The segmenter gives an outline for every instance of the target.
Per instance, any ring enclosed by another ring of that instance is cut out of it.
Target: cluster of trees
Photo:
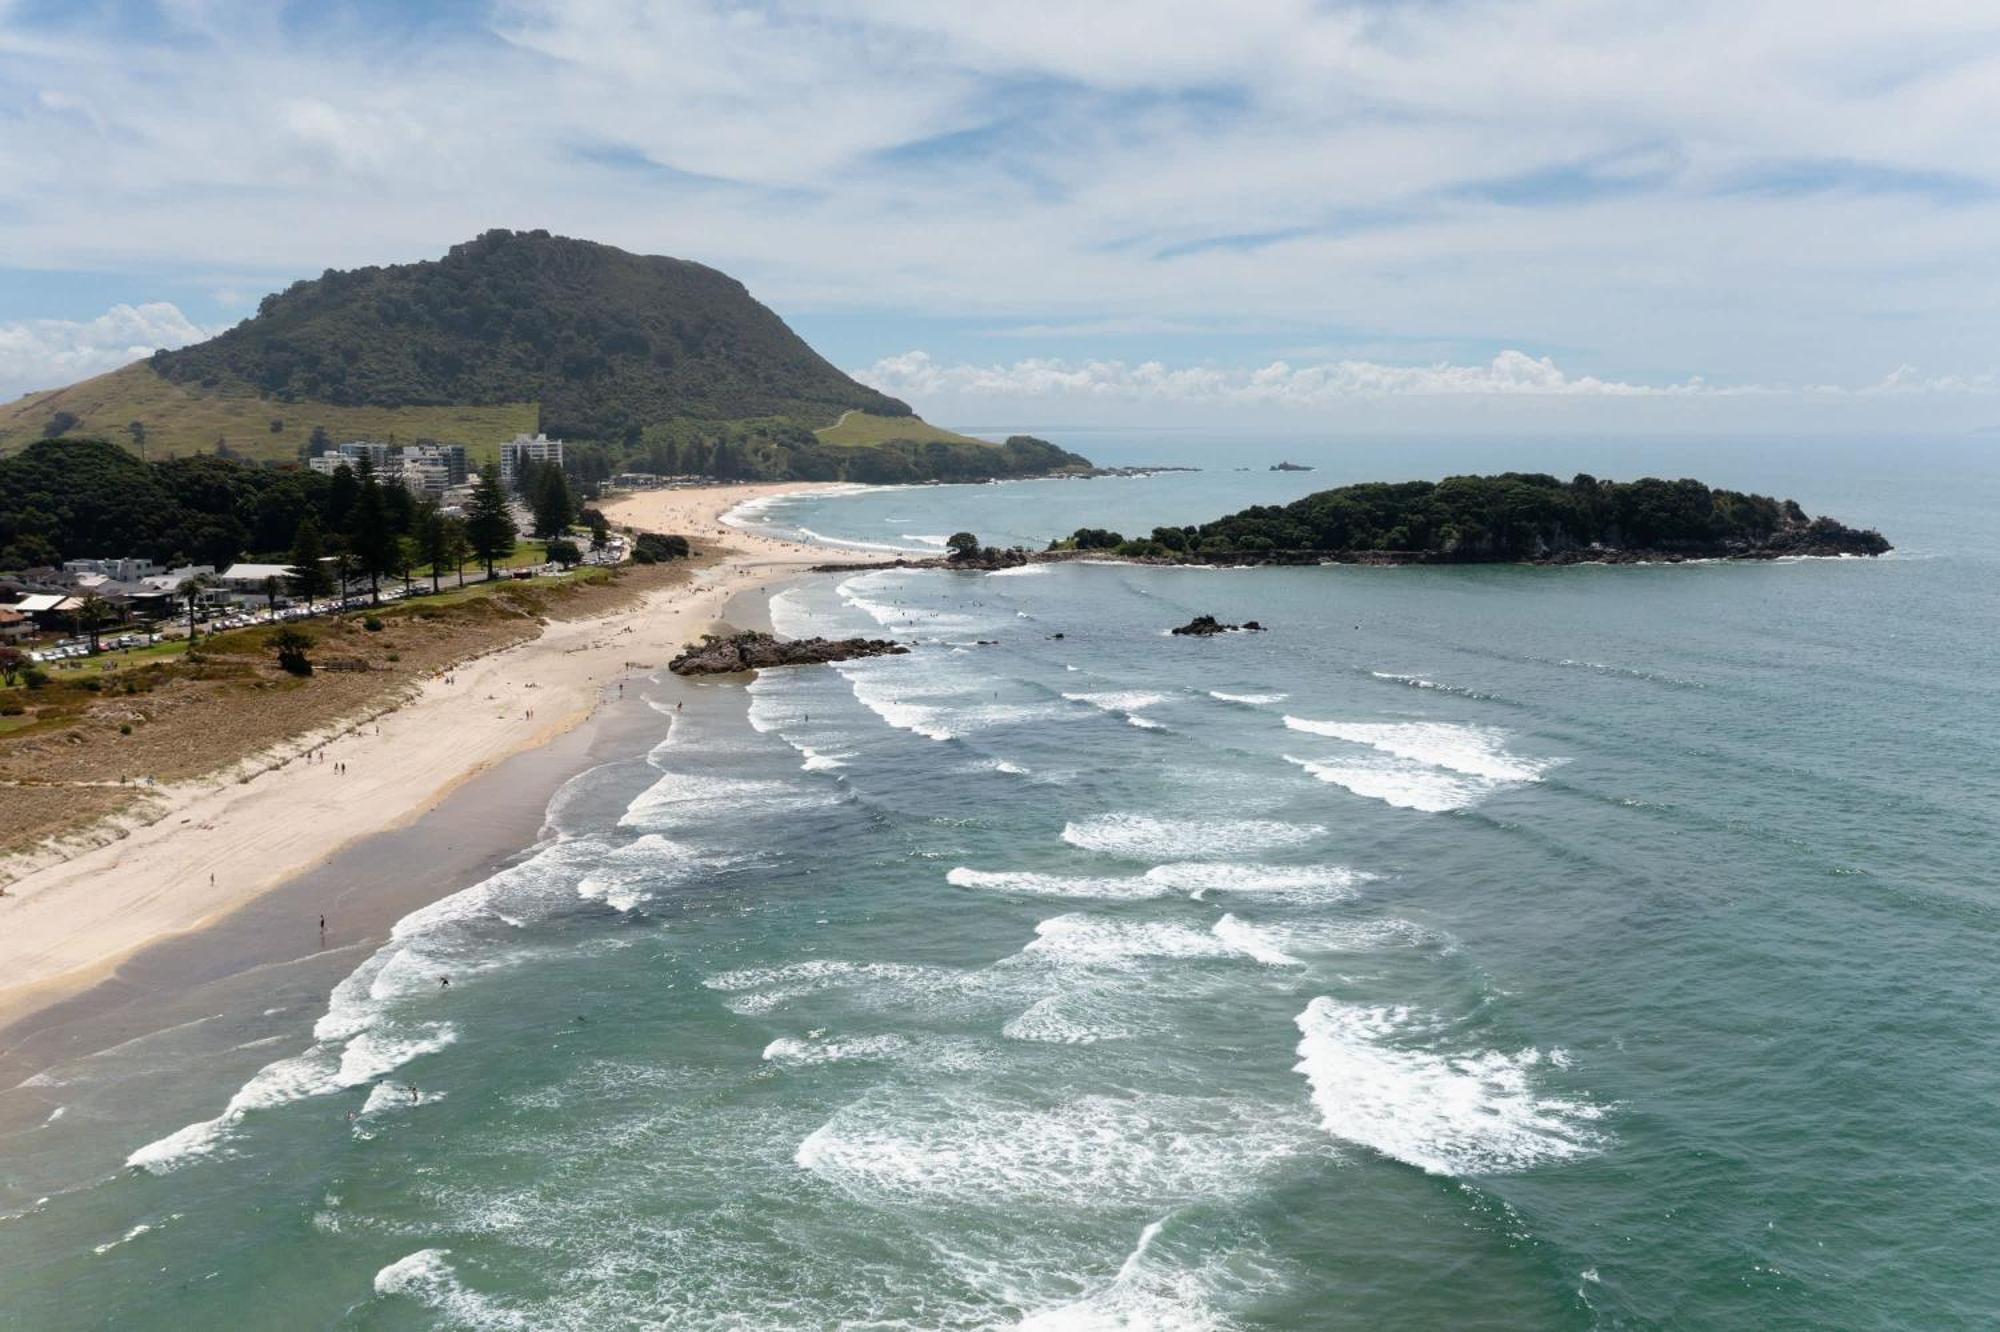
[[[80,557],[135,554],[158,560],[227,564],[248,551],[280,551],[287,547],[302,518],[311,513],[328,525],[338,525],[334,507],[352,500],[337,493],[333,478],[305,471],[285,472],[258,469],[211,457],[187,457],[149,464],[107,441],[45,439],[0,462],[0,568],[35,567]]]
[[[378,591],[382,579],[428,568],[433,578],[476,557],[490,570],[516,547],[516,527],[495,469],[482,474],[464,518],[447,517],[433,501],[417,499],[401,484],[381,484],[367,463],[326,474],[257,468],[205,456],[145,463],[116,445],[95,440],[44,440],[0,462],[0,568],[28,568],[76,558],[137,555],[164,563],[233,564],[247,553],[284,554],[301,573],[292,590],[304,596],[327,595],[336,581],[363,580]],[[559,468],[535,468],[537,528],[559,537],[576,517],[576,500]],[[334,558],[332,573],[321,561]]]
[[[496,563],[514,552],[517,536],[516,524],[495,467],[481,473],[463,517],[446,515],[432,499],[413,501],[404,486],[380,484],[365,457],[356,469],[338,468],[331,478],[337,491],[352,498],[339,510],[343,521],[328,531],[314,514],[306,514],[295,531],[289,554],[291,592],[309,600],[344,589],[352,581],[365,580],[375,601],[384,577],[400,576],[407,586],[420,569],[428,572],[434,592],[448,568],[462,581],[466,561],[477,558],[491,577]]]
[[[213,388],[244,384],[276,399],[382,406],[538,402],[546,430],[567,435],[631,443],[645,425],[677,416],[723,419],[783,415],[830,420],[849,407],[887,415],[909,414],[909,406],[851,380],[817,354],[735,280],[706,266],[547,234],[497,230],[454,248],[441,261],[328,272],[264,299],[257,317],[205,343],[155,354],[152,364],[168,380]]]
[[[887,484],[932,481],[969,482],[1090,469],[1089,460],[1032,436],[1013,436],[1000,446],[952,441],[896,441],[862,446],[825,444],[803,423],[782,419],[709,423],[682,419],[646,429],[626,462],[631,469],[670,475],[685,474],[713,476],[724,480],[812,480]]]
[[[1734,543],[1761,545],[1777,533],[1806,526],[1810,521],[1794,501],[1711,488],[1695,480],[1644,479],[1623,483],[1580,474],[1566,482],[1546,474],[1509,473],[1490,476],[1455,476],[1439,482],[1367,483],[1318,492],[1286,506],[1255,506],[1205,525],[1155,528],[1148,537],[1131,539],[1100,529],[1082,529],[1051,548],[1108,549],[1124,555],[1226,554],[1271,551],[1378,551],[1434,554],[1472,560],[1515,560],[1594,545],[1617,549],[1712,550]]]

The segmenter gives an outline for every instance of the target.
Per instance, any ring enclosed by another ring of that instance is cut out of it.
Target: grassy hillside
[[[405,442],[423,438],[465,444],[477,458],[494,458],[499,442],[538,428],[539,412],[534,401],[476,406],[347,406],[301,401],[283,403],[240,390],[233,393],[200,390],[166,381],[147,362],[140,362],[62,389],[32,394],[0,406],[0,454],[12,454],[45,435],[58,412],[77,418],[62,433],[105,438],[140,451],[129,423],[144,424],[144,455],[155,458],[214,452],[219,438],[236,454],[255,459],[295,459],[317,425],[337,441],[361,438]]]
[[[985,442],[932,425],[915,416],[886,416],[850,409],[834,425],[814,431],[816,437],[823,443],[846,446],[864,446],[899,441],[981,444]]]
[[[406,407],[537,402],[548,433],[604,441],[634,441],[646,426],[675,419],[736,420],[780,416],[825,423],[851,407],[890,416],[909,414],[907,405],[854,381],[825,360],[732,277],[696,263],[536,232],[490,231],[436,261],[325,273],[263,300],[257,316],[204,343],[154,354],[152,365],[168,381],[207,393],[242,393],[347,406]]]

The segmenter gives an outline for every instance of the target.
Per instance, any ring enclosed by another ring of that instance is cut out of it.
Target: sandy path
[[[123,958],[161,937],[192,930],[331,857],[347,843],[417,819],[463,781],[515,754],[544,743],[586,719],[613,684],[642,666],[658,666],[713,624],[730,597],[828,558],[826,551],[730,531],[722,561],[697,573],[694,583],[652,592],[638,605],[597,619],[550,623],[536,639],[462,665],[449,678],[432,680],[399,708],[323,745],[324,762],[291,761],[244,782],[203,780],[163,790],[164,816],[130,835],[14,881],[0,900],[0,1025],[67,996],[109,973]],[[720,516],[748,497],[819,488],[802,484],[763,484],[638,493],[605,505],[612,522],[691,536],[698,548],[722,546]]]

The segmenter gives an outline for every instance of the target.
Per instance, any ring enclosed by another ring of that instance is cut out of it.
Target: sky
[[[1244,424],[1318,431],[1962,431],[2000,428],[2000,10],[1994,0],[1098,0],[779,0],[0,0],[0,398],[60,384],[217,331],[252,313],[261,294],[325,269],[426,259],[491,227],[537,228],[705,262],[738,277],[836,364],[945,423]]]

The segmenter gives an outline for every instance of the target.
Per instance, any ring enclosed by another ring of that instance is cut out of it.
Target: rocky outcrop
[[[1239,625],[1221,623],[1213,615],[1199,615],[1187,624],[1173,628],[1170,633],[1177,636],[1210,636],[1219,634],[1239,632],[1262,632],[1264,627],[1257,621],[1251,620]]]
[[[865,657],[906,654],[910,649],[890,640],[856,638],[833,640],[822,638],[783,640],[764,632],[749,631],[727,636],[705,635],[701,644],[689,647],[669,663],[669,669],[677,675],[730,674],[770,667],[826,663]]]

